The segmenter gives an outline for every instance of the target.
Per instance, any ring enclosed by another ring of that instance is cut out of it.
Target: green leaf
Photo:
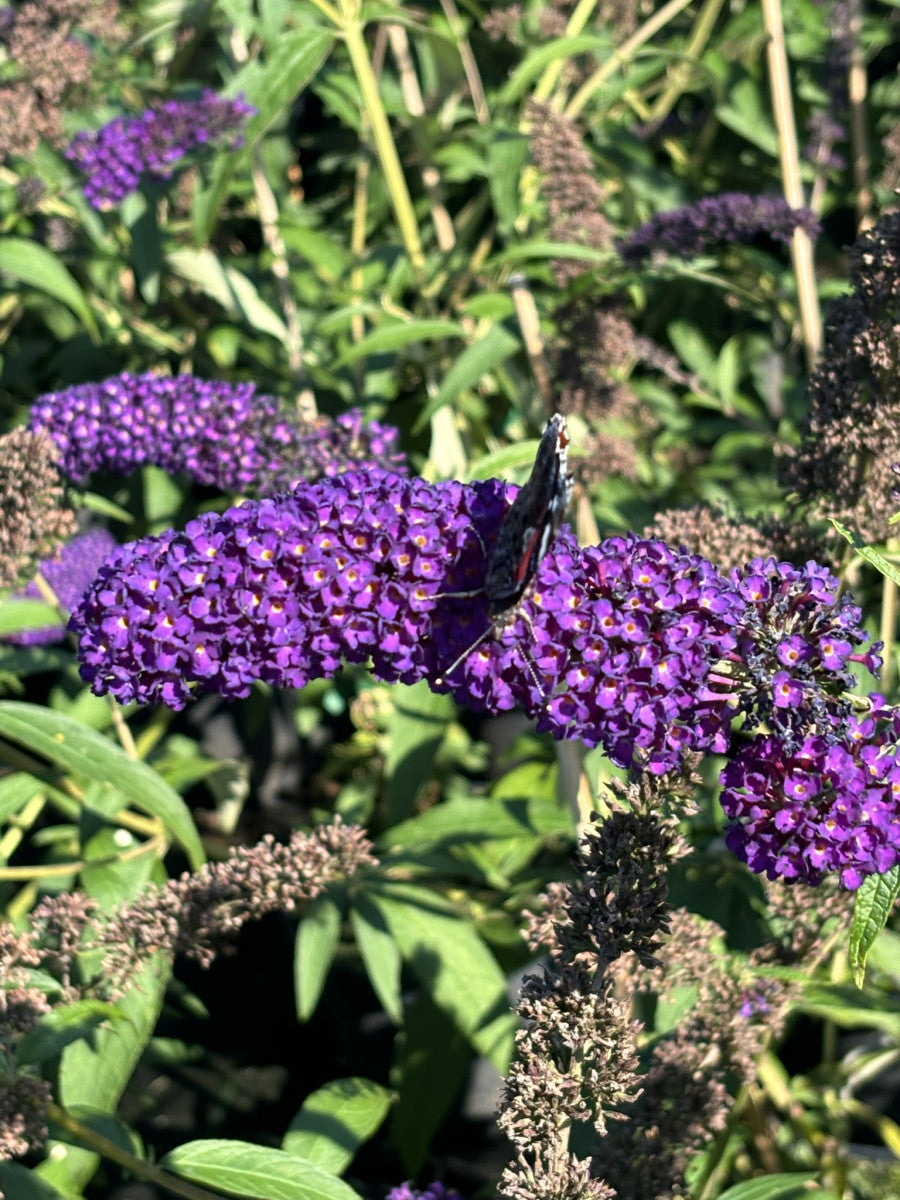
[[[112,1113],[146,1046],[156,1024],[170,972],[170,963],[159,954],[137,971],[133,986],[117,1002],[115,1010],[126,1018],[98,1029],[91,1045],[84,1041],[74,1042],[63,1051],[59,1072],[59,1103],[67,1108],[83,1106],[95,1112]],[[51,1145],[49,1156],[37,1169],[41,1177],[65,1192],[78,1194],[95,1171],[98,1157],[94,1152],[62,1143]]]
[[[95,320],[82,289],[57,256],[40,244],[24,238],[9,237],[0,239],[0,271],[65,304],[82,322],[94,342],[99,342],[99,334]]]
[[[414,685],[396,684],[390,690],[395,711],[388,725],[389,737],[385,766],[387,780],[385,794],[386,822],[392,824],[408,816],[414,805],[418,790],[428,779],[436,755],[455,712],[455,707],[449,697],[433,693],[424,680]]]
[[[403,1020],[403,1008],[401,990],[401,956],[382,914],[364,892],[355,897],[349,916],[352,931],[371,985],[383,1008],[395,1025],[401,1025]]]
[[[295,947],[294,972],[297,1012],[300,1021],[308,1020],[316,1008],[338,945],[345,906],[345,891],[335,887],[315,898],[298,927]]]
[[[68,771],[76,772],[96,782],[106,782],[123,794],[123,807],[131,804],[160,819],[181,845],[196,869],[204,860],[203,848],[189,810],[181,798],[145,762],[128,757],[122,749],[94,730],[63,714],[37,705],[14,701],[0,701],[0,734]]]
[[[833,1192],[822,1190],[812,1190],[818,1182],[818,1176],[814,1174],[777,1174],[745,1181],[730,1188],[720,1196],[720,1200],[840,1200]]]
[[[734,82],[727,90],[727,98],[715,106],[715,114],[722,123],[772,158],[777,158],[779,145],[778,136],[762,91],[756,83],[748,78]]]
[[[384,831],[377,840],[380,849],[419,849],[437,844],[446,845],[509,838],[533,840],[544,835],[570,835],[572,819],[558,803],[539,797],[528,799],[474,799],[462,797],[434,806],[403,823]]]
[[[392,1137],[402,1157],[404,1173],[413,1176],[418,1175],[426,1161],[431,1140],[465,1084],[472,1060],[470,1048],[445,1012],[436,1006],[426,992],[420,992],[409,1010],[402,1034],[396,1040],[392,1079],[399,1077],[399,1099],[392,1112],[391,1127]]]
[[[40,600],[6,598],[0,604],[0,637],[28,630],[54,626],[63,629],[64,621],[56,607]]]
[[[858,555],[870,563],[883,575],[900,585],[900,569],[875,550],[870,547],[853,531],[834,518],[830,518],[831,523],[837,532],[851,545]]]
[[[196,1183],[214,1187],[247,1200],[359,1200],[358,1193],[346,1183],[312,1163],[297,1158],[283,1151],[236,1140],[210,1139],[189,1142],[170,1152],[160,1162],[161,1167]]]
[[[463,391],[476,385],[483,376],[508,358],[521,347],[520,339],[508,332],[503,325],[495,325],[479,340],[465,349],[449,369],[436,393],[423,408],[414,425],[414,432],[419,432],[426,427],[435,413],[443,406],[452,402]]]
[[[287,330],[283,320],[260,296],[255,286],[248,277],[233,267],[225,265],[213,250],[184,247],[169,252],[166,257],[167,264],[179,277],[195,285],[206,295],[213,299],[227,312],[246,323],[250,327],[284,342],[287,337]]]
[[[523,134],[497,130],[488,147],[488,177],[492,201],[498,221],[498,229],[505,238],[513,233],[520,208],[519,180],[529,157],[529,141]]]
[[[85,999],[55,1008],[42,1016],[37,1024],[21,1039],[16,1048],[16,1059],[22,1065],[34,1065],[56,1059],[69,1044],[80,1040],[92,1040],[96,1029],[116,1018],[122,1019],[124,1015],[121,1010],[106,1002],[90,999]]]
[[[884,874],[868,876],[856,893],[854,914],[849,943],[850,964],[855,984],[861,988],[864,981],[866,960],[870,949],[889,919],[895,902],[900,892],[900,867],[895,867]]]
[[[258,143],[264,135],[284,114],[302,89],[308,84],[326,58],[335,40],[335,31],[316,25],[310,25],[280,35],[265,64],[253,59],[234,76],[226,92],[231,97],[241,94],[259,111],[248,123],[243,148],[217,156],[211,184],[195,197],[193,212],[195,244],[202,245],[209,240],[221,205],[234,175],[247,167]]]
[[[4,821],[12,814],[17,812],[35,796],[44,790],[44,785],[33,776],[25,772],[15,772],[0,779],[0,822]]]
[[[45,1181],[37,1174],[16,1163],[8,1162],[0,1162],[0,1193],[18,1200],[70,1200],[63,1193]]]
[[[337,367],[347,365],[369,355],[396,350],[413,343],[427,342],[445,337],[466,338],[465,330],[459,323],[441,319],[422,319],[385,324],[374,330],[342,353],[335,363]]]
[[[365,1078],[352,1077],[331,1081],[310,1095],[292,1121],[281,1146],[285,1152],[315,1165],[333,1175],[340,1175],[349,1165],[360,1146],[372,1137],[384,1121],[392,1101],[392,1091]]]
[[[500,1072],[508,1068],[516,1022],[509,1008],[505,976],[491,953],[472,925],[457,916],[450,904],[427,889],[405,884],[382,884],[383,891],[370,893],[373,903],[380,909],[404,959],[408,962],[437,1005],[449,1014],[477,1051],[490,1059]]]

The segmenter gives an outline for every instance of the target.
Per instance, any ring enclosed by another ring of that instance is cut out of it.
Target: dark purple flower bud
[[[753,196],[742,193],[723,193],[668,212],[658,213],[619,242],[618,249],[625,262],[636,264],[659,252],[682,257],[690,257],[706,252],[720,242],[752,242],[761,235],[786,244],[798,228],[804,228],[813,239],[820,230],[819,221],[807,208],[793,208],[779,196]]]
[[[356,409],[331,421],[325,418],[305,427],[274,397],[256,393],[255,384],[203,380],[190,375],[170,376],[121,374],[99,383],[82,384],[38,397],[31,408],[30,429],[45,432],[61,450],[60,471],[80,485],[95,471],[109,471],[126,475],[149,463],[170,472],[185,472],[198,483],[234,491],[253,489],[265,494],[286,490],[295,480],[333,474],[364,461],[402,470],[404,459],[398,450],[398,430],[374,422],[366,424]]]
[[[65,610],[73,610],[83,597],[96,576],[101,565],[119,544],[106,530],[97,529],[76,537],[62,547],[54,557],[41,563],[38,569]],[[4,638],[6,642],[22,645],[43,645],[63,641],[66,632],[63,624],[29,630]],[[33,599],[44,599],[43,593],[32,580],[18,596]]]
[[[886,872],[900,862],[900,715],[887,707],[882,696],[871,695],[872,712],[864,718],[834,719],[832,737],[812,734],[790,748],[776,736],[758,736],[743,745],[722,772],[722,807],[734,823],[725,837],[729,848],[753,870],[769,877],[816,884],[828,873],[838,873],[845,888],[856,889],[867,875]]]
[[[174,99],[149,108],[138,117],[120,116],[97,130],[78,133],[66,150],[66,157],[75,164],[86,178],[84,193],[91,205],[98,210],[112,209],[139,187],[142,176],[168,180],[186,156],[204,146],[219,143],[235,150],[243,141],[242,131],[247,119],[257,111],[241,99],[226,99],[207,89],[199,99]]]
[[[496,713],[519,704],[555,737],[579,737],[590,745],[603,744],[616,763],[662,772],[678,765],[685,750],[725,749],[733,710],[731,696],[718,696],[705,687],[709,671],[738,644],[734,631],[745,603],[706,561],[629,535],[580,551],[568,533],[560,535],[538,567],[532,588],[498,632],[478,642],[492,624],[483,590],[487,553],[515,491],[500,482],[430,484],[373,469],[299,486],[290,494],[198,518],[185,529],[123,546],[106,565],[70,624],[79,636],[82,674],[98,694],[109,692],[122,702],[163,703],[180,708],[201,691],[245,697],[256,679],[284,688],[333,673],[342,662],[370,662],[377,678],[411,683],[423,678],[473,708]]]

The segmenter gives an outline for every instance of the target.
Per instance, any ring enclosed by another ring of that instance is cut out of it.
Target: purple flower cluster
[[[173,531],[124,546],[106,563],[69,625],[79,637],[82,674],[97,694],[110,693],[122,702],[161,702],[178,709],[200,692],[245,697],[256,679],[282,688],[333,674],[343,662],[370,662],[377,678],[411,683],[424,678],[469,706],[496,713],[519,704],[553,735],[604,745],[614,761],[660,772],[678,765],[685,749],[724,748],[733,702],[703,690],[711,667],[736,645],[735,629],[744,603],[706,561],[631,536],[580,551],[569,534],[561,534],[538,568],[533,588],[501,631],[465,654],[491,623],[482,592],[487,551],[514,493],[499,481],[433,484],[372,469],[299,486],[291,493],[198,518],[181,533]]]
[[[761,234],[777,241],[788,242],[798,228],[804,228],[812,238],[818,235],[820,226],[814,214],[806,208],[793,208],[783,198],[775,196],[753,196],[742,193],[723,193],[674,210],[657,214],[619,242],[618,249],[624,261],[636,265],[658,252],[683,257],[690,257],[704,252],[717,242],[751,242]]]
[[[463,1200],[456,1190],[450,1188],[438,1181],[433,1182],[423,1189],[414,1189],[408,1180],[388,1191],[385,1200]]]
[[[854,680],[847,664],[858,661],[874,674],[880,669],[879,644],[860,652],[870,636],[862,627],[862,612],[847,596],[839,596],[840,583],[828,569],[810,560],[802,568],[770,558],[755,558],[744,568],[731,571],[732,586],[745,602],[738,647],[732,657],[733,678],[748,725],[756,729],[764,725],[787,745],[806,736],[812,726],[830,734],[835,720],[846,710],[841,694],[853,689]]]
[[[729,848],[756,873],[815,884],[829,873],[838,872],[845,888],[856,889],[867,875],[886,872],[900,862],[900,715],[886,706],[882,697],[873,693],[869,715],[837,721],[831,737],[815,732],[789,749],[777,737],[760,735],[742,745],[722,773],[722,808],[734,823],[725,837]]]
[[[174,99],[148,109],[139,116],[120,116],[97,130],[78,133],[66,150],[66,157],[75,164],[86,178],[84,193],[90,204],[98,210],[112,209],[138,188],[142,176],[168,180],[185,156],[203,146],[219,143],[234,149],[242,143],[242,129],[246,120],[257,111],[241,99],[226,99],[207,89],[199,99]]]
[[[80,485],[96,470],[128,474],[149,463],[171,472],[184,472],[199,483],[239,492],[251,488],[268,493],[286,489],[294,480],[339,472],[355,463],[375,461],[398,470],[403,464],[396,429],[364,421],[355,409],[330,422],[325,420],[303,429],[276,398],[257,393],[254,384],[203,380],[190,375],[168,376],[122,374],[98,383],[81,384],[36,398],[31,409],[30,430],[48,434],[61,451],[60,471]]]
[[[38,569],[55,594],[64,609],[72,611],[84,596],[102,564],[109,556],[118,544],[111,534],[100,528],[74,538],[63,546],[55,557],[42,562]],[[24,631],[4,638],[7,642],[20,645],[44,645],[63,641],[66,631],[62,624]],[[17,597],[44,600],[43,594],[32,580]]]

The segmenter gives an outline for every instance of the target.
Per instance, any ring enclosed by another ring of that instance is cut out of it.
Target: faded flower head
[[[701,556],[723,571],[745,566],[751,559],[773,557],[794,562],[804,562],[811,559],[828,564],[833,559],[824,538],[797,521],[769,518],[762,521],[752,518],[730,516],[720,508],[700,504],[686,508],[672,509],[658,512],[642,536],[658,539]]]
[[[226,861],[207,864],[194,873],[187,873],[123,906],[103,929],[100,942],[110,950],[103,970],[112,987],[125,985],[141,962],[157,950],[188,956],[207,968],[219,953],[229,950],[243,925],[274,911],[290,913],[319,894],[328,884],[375,863],[371,843],[360,826],[344,825],[338,817],[333,824],[294,833],[288,844],[279,844],[268,834],[257,845],[232,848]]]
[[[206,146],[224,145],[233,150],[242,144],[244,125],[256,110],[241,99],[228,99],[206,89],[199,99],[173,99],[147,109],[139,117],[120,116],[94,132],[80,132],[67,147],[66,156],[85,175],[84,193],[91,205],[98,210],[114,209],[125,197],[137,190],[143,177],[159,180],[169,179],[188,155]]]
[[[51,438],[19,428],[0,438],[0,588],[10,588],[32,573],[40,560],[49,556],[59,543],[71,537],[76,527],[73,512],[63,505],[63,489],[58,466],[59,453]]]
[[[783,198],[775,196],[753,196],[742,193],[724,193],[717,196],[708,197],[674,210],[656,214],[619,242],[618,249],[626,263],[637,265],[658,252],[686,258],[709,251],[719,242],[751,242],[763,235],[786,244],[796,230],[802,228],[812,237],[817,236],[820,226],[814,214],[808,209],[791,207]]]
[[[850,252],[851,294],[832,302],[825,314],[824,347],[807,387],[807,414],[802,428],[800,445],[782,464],[781,481],[817,518],[835,518],[850,526],[866,540],[877,543],[891,536],[893,464],[900,459],[900,341],[896,316],[900,293],[900,212],[888,212],[858,238]]]
[[[736,645],[734,630],[744,604],[728,582],[703,561],[629,535],[581,551],[566,532],[559,536],[538,568],[531,591],[499,632],[466,653],[492,625],[483,591],[486,554],[515,491],[498,481],[431,484],[372,469],[298,486],[291,493],[198,518],[181,533],[173,531],[119,548],[106,564],[70,624],[79,637],[83,676],[97,693],[179,708],[200,692],[245,697],[256,679],[281,688],[332,675],[344,663],[370,662],[376,678],[411,683],[423,678],[477,709],[495,712],[521,705],[551,734],[601,744],[622,765],[638,764],[658,773],[678,764],[686,751],[726,745],[731,700],[702,692],[711,667]]]
[[[0,67],[0,161],[12,155],[31,156],[42,137],[55,146],[62,142],[65,102],[84,89],[91,79],[93,54],[85,35],[96,34],[108,42],[116,38],[119,32],[116,20],[119,5],[113,0],[30,0],[14,7],[5,5],[0,13],[0,56],[6,63]]]
[[[596,177],[597,171],[578,128],[573,122],[547,105],[532,103],[527,111],[531,124],[530,145],[532,158],[541,176],[541,192],[547,203],[551,239],[603,250],[612,247],[612,227],[603,213],[606,196]],[[553,268],[560,286],[596,264],[589,261],[574,259],[554,259]]]
[[[404,461],[397,448],[398,432],[390,427],[364,422],[358,410],[351,410],[332,421],[325,418],[304,426],[274,397],[258,393],[254,384],[203,380],[191,375],[168,376],[120,374],[99,383],[80,384],[36,398],[31,409],[30,427],[45,432],[60,449],[62,472],[79,485],[97,470],[127,475],[150,463],[172,473],[184,472],[198,483],[235,491],[254,489],[269,495],[284,490],[299,478],[316,478],[343,470],[362,460],[400,469]]]
[[[54,593],[61,607],[70,612],[82,598],[103,562],[119,543],[105,530],[97,529],[75,537],[59,549],[55,555],[39,564],[38,571]],[[11,635],[3,639],[13,644],[24,645],[44,645],[62,641],[65,636],[65,628],[62,623]],[[36,582],[32,580],[19,595],[23,598],[43,599],[44,595]]]

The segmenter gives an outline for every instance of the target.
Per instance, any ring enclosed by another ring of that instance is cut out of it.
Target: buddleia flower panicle
[[[398,449],[398,430],[375,422],[364,422],[358,410],[351,410],[330,422],[326,417],[303,425],[277,398],[257,392],[255,384],[205,380],[189,375],[168,376],[123,373],[99,383],[81,384],[39,396],[32,405],[30,427],[49,436],[60,450],[62,471],[74,482],[82,485],[94,472],[105,471],[128,475],[144,465],[152,464],[172,473],[185,473],[198,483],[232,491],[254,490],[265,495],[284,490],[298,479],[331,475],[364,461],[402,470],[405,461]]]
[[[159,180],[169,179],[187,156],[205,146],[222,145],[234,150],[243,143],[243,127],[256,110],[242,99],[227,99],[208,89],[198,99],[173,99],[150,107],[138,116],[120,116],[95,131],[80,131],[68,146],[66,156],[85,176],[84,193],[91,206],[99,210],[113,209],[138,188],[143,177]]]
[[[18,428],[0,438],[0,588],[14,587],[33,574],[38,563],[74,534],[76,527],[74,514],[65,502],[62,476],[58,467],[59,452],[50,437]]]
[[[499,481],[432,484],[373,469],[297,486],[291,493],[198,518],[181,533],[173,531],[120,548],[106,564],[70,624],[79,638],[82,675],[97,694],[179,708],[201,692],[244,697],[257,679],[281,688],[332,675],[343,663],[371,663],[376,678],[412,683],[423,678],[477,710],[499,712],[520,705],[556,737],[580,737],[591,745],[603,744],[616,762],[659,772],[680,761],[686,750],[724,746],[731,713],[732,697],[698,696],[713,665],[736,645],[734,630],[744,604],[727,581],[702,560],[629,535],[582,551],[564,531],[538,566],[532,589],[501,630],[467,655],[465,651],[492,625],[483,594],[486,554],[516,491]]]
[[[874,674],[881,668],[880,643],[867,647],[869,635],[862,625],[862,610],[846,595],[840,595],[840,582],[827,568],[809,560],[802,568],[770,558],[755,558],[743,568],[731,570],[732,585],[745,602],[738,645],[729,657],[730,679],[739,695],[747,729],[767,728],[788,745],[817,728],[830,737],[835,721],[851,714],[843,694],[852,691],[856,683],[849,664],[858,663]]]
[[[761,235],[786,244],[797,229],[804,229],[813,238],[818,235],[820,225],[814,214],[807,208],[794,208],[779,196],[755,196],[736,192],[707,197],[674,210],[658,213],[618,242],[619,253],[627,264],[637,265],[656,254],[691,257],[707,252],[719,243],[751,243]]]
[[[867,875],[885,873],[900,862],[900,715],[875,692],[869,698],[871,711],[865,715],[834,720],[832,730],[817,728],[802,739],[794,735],[788,743],[776,735],[758,734],[740,746],[722,772],[721,806],[733,823],[725,836],[728,847],[754,871],[775,878],[817,885],[826,875],[837,874],[846,889],[855,890]]]
[[[77,536],[62,546],[52,558],[45,560],[38,565],[38,572],[57,598],[61,608],[70,612],[83,597],[102,564],[118,544],[111,534],[104,530],[97,529]],[[6,636],[3,640],[17,645],[45,645],[62,641],[65,636],[65,625],[61,623]],[[46,596],[36,581],[32,579],[17,597],[44,600]]]

